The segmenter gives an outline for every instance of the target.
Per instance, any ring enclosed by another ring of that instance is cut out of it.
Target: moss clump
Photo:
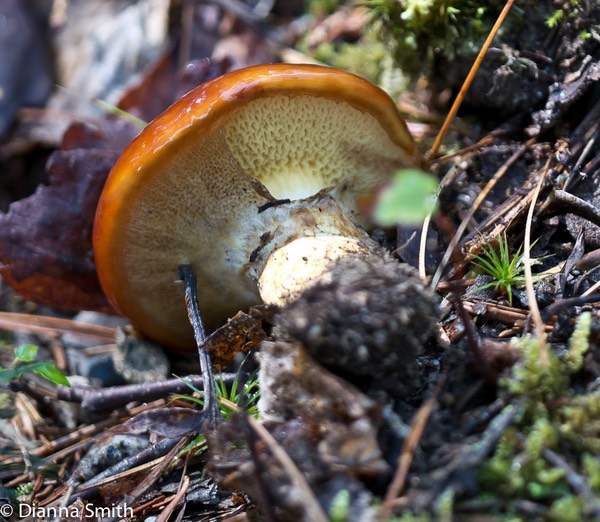
[[[577,372],[582,369],[585,354],[589,349],[589,339],[592,323],[592,317],[591,313],[587,312],[580,316],[576,327],[570,339],[569,346],[570,348],[564,359],[568,370],[572,374]]]
[[[367,36],[362,39],[360,44],[342,43],[337,45],[330,43],[326,43],[322,44],[315,50],[314,55],[316,59],[328,63],[334,67],[350,71],[366,78],[375,83],[380,83],[380,78],[383,70],[386,57],[386,50],[384,45]]]
[[[316,17],[322,17],[326,15],[330,14],[335,11],[338,7],[345,2],[342,0],[308,0],[306,8],[309,13]]]
[[[559,409],[559,413],[560,431],[563,438],[569,441],[570,444],[574,449],[588,451],[600,455],[600,389],[593,392],[575,397],[565,406]]]
[[[572,496],[567,496],[554,502],[548,514],[548,520],[555,522],[580,522],[582,520],[581,514],[585,507],[582,499]]]
[[[540,343],[537,338],[527,336],[511,344],[522,352],[522,360],[513,367],[509,376],[501,381],[501,387],[513,396],[526,396],[528,400],[528,409],[533,413],[540,408],[545,409],[544,403],[559,396],[567,389],[568,379],[564,364],[550,352],[548,348]]]
[[[548,506],[547,519],[559,521],[585,521],[593,519],[588,499],[583,498],[573,491],[567,473],[569,468],[575,472],[595,496],[600,495],[600,407],[600,389],[577,395],[571,388],[573,376],[583,368],[583,355],[589,348],[589,334],[591,326],[591,315],[585,312],[580,318],[571,339],[569,351],[561,358],[548,351],[534,338],[526,336],[516,343],[522,352],[522,359],[501,383],[501,392],[507,401],[523,397],[523,412],[515,424],[504,433],[493,456],[485,462],[479,473],[484,491],[507,498],[507,511],[511,512],[511,500],[531,500]],[[568,467],[554,465],[548,458],[548,451],[560,455]]]
[[[366,0],[365,4],[372,10],[374,24],[381,31],[383,39],[393,48],[395,57],[402,68],[413,73],[428,72],[436,58],[447,60],[453,60],[458,57],[471,55],[477,52],[494,23],[505,2],[498,0],[486,2],[474,2],[470,0]]]
[[[364,77],[373,83],[380,84],[382,75],[389,60],[389,53],[384,44],[378,40],[373,30],[367,30],[363,36],[356,42],[333,41],[321,43],[315,47],[310,47],[303,41],[297,46],[300,51],[327,65],[349,71]]]

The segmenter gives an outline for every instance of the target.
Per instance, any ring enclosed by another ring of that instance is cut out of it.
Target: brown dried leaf
[[[106,436],[111,436],[120,433],[137,434],[152,434],[167,438],[178,438],[195,431],[199,431],[207,414],[203,412],[188,408],[174,407],[168,408],[160,408],[143,412],[133,417],[110,431]]]
[[[139,127],[121,118],[107,117],[93,124],[78,121],[71,123],[62,136],[61,150],[87,149],[92,150],[97,149],[101,150],[121,152],[141,130]]]
[[[176,60],[174,49],[163,55],[152,67],[145,71],[142,81],[137,85],[126,90],[119,103],[119,108],[144,120],[149,122],[174,102],[192,89],[205,82],[224,74],[232,65],[226,60],[217,61],[206,58],[189,60],[181,71],[176,71]]]
[[[130,494],[141,482],[144,477],[141,472],[131,477],[120,477],[110,482],[98,487],[98,491],[105,505],[110,506],[114,506],[120,503],[126,495]]]
[[[238,353],[245,353],[256,348],[267,336],[263,328],[263,321],[270,321],[274,311],[268,307],[259,306],[251,308],[250,315],[240,311],[224,325],[215,331],[206,339],[204,346],[210,354],[212,366],[220,370],[224,370]]]
[[[166,109],[175,100],[175,61],[172,51],[165,53],[148,68],[147,68],[138,84],[125,90],[119,102],[119,108],[143,120],[148,122]]]
[[[74,150],[54,152],[47,163],[52,185],[39,187],[35,194],[11,205],[8,213],[0,216],[0,259],[4,265],[0,269],[0,273],[14,289],[26,298],[45,305],[74,310],[83,309],[109,309],[108,303],[100,288],[93,259],[91,234],[96,204],[106,176],[119,154],[115,152]]]
[[[8,213],[0,216],[0,275],[25,298],[41,304],[68,310],[89,309],[107,311],[111,310],[97,279],[92,247],[92,228],[98,200],[107,175],[122,150],[140,129],[119,119],[105,119],[96,126],[76,122],[64,133],[63,147],[69,150],[54,151],[46,165],[50,186],[40,186],[32,196],[11,204]]]

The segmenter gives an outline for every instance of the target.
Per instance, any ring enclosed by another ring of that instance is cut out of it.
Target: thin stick
[[[439,394],[446,380],[447,375],[443,374],[441,378],[437,384],[431,397],[422,404],[412,421],[409,434],[405,439],[393,480],[386,493],[379,517],[379,520],[388,520],[391,516],[394,503],[402,491],[406,482],[415,451],[422,436],[427,422],[437,403]]]
[[[455,235],[445,253],[431,282],[431,288],[435,290],[440,281],[444,270],[454,250],[458,244],[471,219],[489,193],[496,184],[504,175],[507,171],[535,141],[536,140],[532,138],[516,150],[502,166],[498,170],[488,182],[475,201],[458,227]]]
[[[168,504],[163,509],[160,515],[157,519],[157,522],[167,522],[172,514],[180,503],[185,503],[185,496],[188,490],[190,482],[190,478],[187,474],[183,479],[183,480],[177,493],[172,498]]]
[[[446,154],[446,155],[436,158],[432,163],[440,163],[448,160],[458,156],[462,159],[467,153],[477,151],[480,149],[493,143],[499,133],[495,130],[496,134],[492,133],[484,137],[477,142],[460,150]]]
[[[209,427],[215,427],[220,417],[220,411],[216,399],[216,393],[209,354],[204,345],[206,337],[205,331],[201,316],[197,298],[196,274],[190,266],[185,264],[178,267],[179,278],[184,282],[185,288],[185,298],[188,315],[189,320],[192,326],[198,349],[199,359],[204,388],[204,405],[203,410],[208,416]]]
[[[587,290],[581,294],[581,297],[586,297],[593,294],[599,287],[600,289],[600,281],[597,282]]]
[[[271,452],[274,457],[286,472],[292,484],[298,491],[303,493],[302,499],[306,515],[308,519],[314,522],[328,522],[329,519],[316,498],[308,482],[291,458],[272,435],[265,427],[250,416],[245,416],[250,427],[260,438]]]
[[[56,395],[59,400],[81,403],[81,407],[88,411],[95,412],[110,411],[134,401],[150,402],[160,398],[166,397],[170,394],[183,393],[189,390],[189,383],[198,388],[204,388],[204,376],[191,375],[186,377],[161,381],[127,385],[115,386],[108,388],[100,388],[77,386],[70,387],[60,386],[56,388]],[[235,374],[222,374],[221,379],[227,383],[231,383],[235,378]]]
[[[125,495],[123,499],[116,507],[126,508],[129,506],[133,506],[136,502],[149,488],[155,484],[174,459],[178,452],[189,443],[192,437],[189,434],[180,439],[165,456],[162,461],[130,492]],[[117,517],[110,517],[104,522],[116,522]],[[169,442],[173,439],[164,439],[161,443]]]
[[[531,226],[536,203],[551,162],[553,158],[549,158],[546,164],[535,189],[528,212],[525,228],[523,266],[524,270],[526,291],[531,315],[534,321],[538,341],[540,348],[540,353],[542,360],[545,364],[549,363],[547,348],[545,340],[545,326],[536,299],[531,264],[530,250],[531,246]]]
[[[73,320],[43,316],[33,316],[28,314],[9,312],[0,312],[0,329],[14,331],[14,330],[43,335],[58,335],[66,333],[71,333],[106,342],[114,342],[116,328],[78,322]]]
[[[433,214],[436,210],[434,209],[428,213],[422,225],[419,252],[418,267],[420,276],[423,283],[427,282],[426,264],[427,242],[427,238]],[[441,192],[453,182],[458,173],[455,164],[444,176],[440,183],[435,196],[436,204],[439,199]]]
[[[419,252],[418,265],[419,275],[423,283],[426,284],[427,282],[426,262],[427,246],[427,237],[433,213],[431,210],[427,215],[424,221],[422,226],[420,242],[419,247]],[[436,195],[436,199],[438,199],[439,191]]]
[[[542,449],[542,456],[553,466],[563,470],[565,479],[574,492],[587,503],[586,511],[590,511],[591,519],[599,520],[600,516],[600,502],[585,476],[578,473],[562,456],[547,448]]]
[[[508,0],[485,41],[476,58],[474,63],[457,96],[441,128],[431,149],[426,156],[425,160],[428,164],[438,151],[442,141],[446,134],[451,123],[456,115],[469,88],[497,32],[503,23],[515,0]]]

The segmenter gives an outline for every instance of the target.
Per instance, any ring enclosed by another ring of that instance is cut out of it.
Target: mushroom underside
[[[156,163],[142,187],[137,187],[136,201],[119,216],[119,239],[110,260],[117,275],[113,284],[116,289],[115,304],[136,326],[158,341],[181,346],[194,346],[185,308],[183,288],[176,282],[178,265],[189,264],[197,272],[199,304],[208,330],[216,328],[239,310],[261,302],[257,282],[266,260],[264,255],[300,236],[343,235],[346,231],[332,231],[313,195],[320,192],[329,198],[334,197],[343,214],[352,222],[357,219],[356,200],[385,182],[396,169],[413,163],[404,150],[395,144],[376,118],[343,102],[311,96],[281,96],[251,101],[209,133],[188,136],[185,147],[180,145],[166,161]],[[312,202],[314,223],[291,226],[286,222],[306,197]],[[290,198],[291,204],[275,205],[261,212],[266,203]],[[256,263],[253,270],[247,270],[254,256]]]

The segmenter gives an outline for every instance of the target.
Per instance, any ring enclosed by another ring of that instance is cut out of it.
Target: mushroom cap
[[[100,281],[109,300],[144,335],[176,349],[194,349],[193,333],[187,317],[183,286],[176,281],[179,265],[188,263],[197,273],[199,304],[207,330],[215,329],[239,310],[261,302],[255,281],[248,276],[248,266],[278,225],[289,217],[284,204],[259,212],[259,208],[273,199],[301,200],[324,190],[335,194],[345,212],[354,217],[361,197],[369,197],[377,187],[386,182],[396,169],[417,164],[417,150],[405,124],[391,98],[375,85],[350,73],[321,66],[273,64],[237,70],[195,88],[150,123],[126,149],[112,169],[100,199],[94,227],[94,253]]]

